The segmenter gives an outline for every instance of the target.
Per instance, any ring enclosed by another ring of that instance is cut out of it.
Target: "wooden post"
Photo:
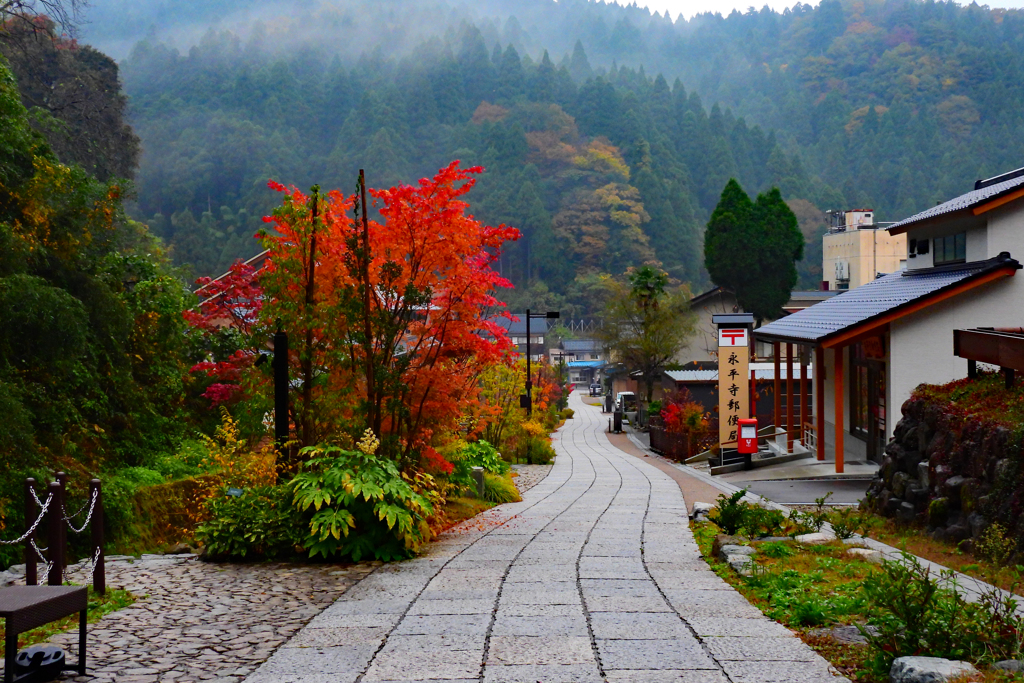
[[[50,567],[47,584],[53,586],[59,586],[63,584],[62,569],[62,556],[61,533],[64,523],[61,511],[63,507],[62,488],[59,480],[49,483],[48,492],[53,497],[48,510],[48,539]]]
[[[95,562],[93,574],[93,582],[94,592],[101,595],[105,594],[105,559],[103,549],[103,529],[104,519],[101,484],[100,479],[91,479],[90,484],[90,501],[93,494],[96,496],[95,505],[91,522],[92,555],[91,560]]]
[[[781,360],[780,356],[781,350],[781,344],[776,341],[773,345],[774,378],[773,391],[774,392],[773,399],[773,421],[776,431],[781,425],[781,382],[780,378],[781,372]]]
[[[824,391],[825,369],[825,354],[823,346],[816,346],[815,351],[814,371],[815,391],[815,404],[814,413],[816,424],[816,432],[817,460],[825,461],[825,412]]]
[[[835,360],[834,394],[835,410],[835,470],[837,474],[844,472],[844,367],[843,347],[833,349]]]
[[[37,537],[37,533],[33,532],[25,541],[25,568],[26,585],[37,585],[38,582],[36,556],[32,543]],[[28,477],[25,481],[25,520],[26,532],[32,526],[39,514],[33,494],[36,480]]]
[[[795,425],[794,424],[796,418],[795,409],[795,401],[793,375],[793,353],[794,345],[790,343],[786,343],[786,369],[787,379],[786,383],[787,393],[787,406],[786,410],[787,416],[787,436],[786,440],[787,446],[787,453],[792,453],[793,449]]]
[[[800,423],[801,443],[806,449],[807,445],[804,441],[803,430],[807,420],[807,401],[808,385],[807,381],[808,367],[808,359],[809,351],[802,347],[798,347],[799,351],[800,369],[799,389],[800,407]]]
[[[62,471],[57,471],[56,477],[61,486],[60,504],[56,511],[61,520],[60,529],[60,546],[61,568],[61,585],[63,582],[63,571],[67,564],[67,527],[65,523],[66,510],[68,494],[68,489],[67,485],[68,475]]]
[[[750,371],[750,417],[757,419],[757,412],[756,373],[752,368]]]

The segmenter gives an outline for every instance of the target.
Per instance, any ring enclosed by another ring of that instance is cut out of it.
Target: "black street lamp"
[[[531,333],[530,322],[531,318],[546,319],[560,319],[560,313],[556,311],[536,314],[531,314],[530,309],[526,310],[526,355],[527,367],[525,387],[527,392],[521,398],[520,405],[526,409],[528,417],[532,415],[532,388],[533,384],[531,378],[531,357],[530,353]]]

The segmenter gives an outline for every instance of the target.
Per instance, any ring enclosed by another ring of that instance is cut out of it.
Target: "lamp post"
[[[521,399],[521,406],[526,408],[528,417],[532,415],[532,395],[531,362],[530,346],[531,344],[531,329],[530,322],[531,318],[546,319],[560,319],[560,312],[551,312],[532,314],[528,308],[526,314],[526,358],[527,366],[525,387],[526,391],[525,395]]]

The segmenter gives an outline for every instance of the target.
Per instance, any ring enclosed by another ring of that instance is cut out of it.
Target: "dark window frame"
[[[966,263],[966,231],[954,234],[933,238],[933,265],[942,265],[960,263]]]

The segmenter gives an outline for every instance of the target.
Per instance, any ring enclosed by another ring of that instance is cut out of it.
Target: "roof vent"
[[[1019,168],[1019,169],[997,176],[990,178],[976,181],[974,189],[978,190],[1003,182],[1023,176],[1024,176],[1024,168]]]

